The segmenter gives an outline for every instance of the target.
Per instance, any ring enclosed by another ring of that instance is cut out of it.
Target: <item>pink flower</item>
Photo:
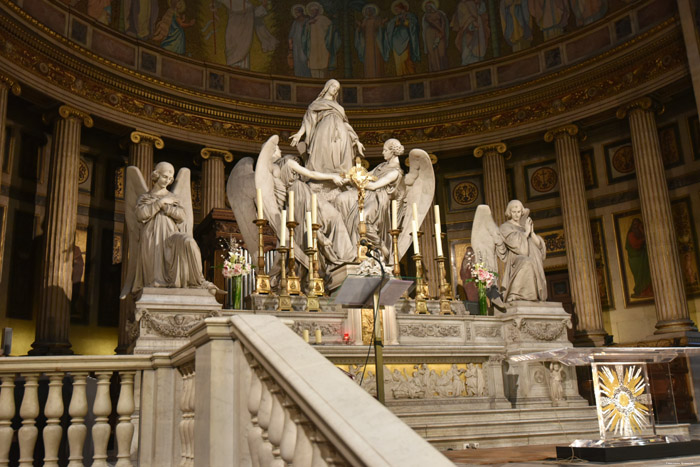
[[[233,265],[233,276],[238,276],[242,274],[242,265],[238,263],[237,263]]]

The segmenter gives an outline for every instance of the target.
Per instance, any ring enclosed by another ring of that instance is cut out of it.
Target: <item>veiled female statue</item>
[[[355,150],[359,155],[364,155],[364,148],[357,135],[349,123],[343,108],[336,100],[340,89],[340,83],[334,79],[330,79],[326,84],[316,99],[309,105],[303,119],[301,127],[298,132],[291,136],[291,145],[296,147],[304,136],[305,145],[299,146],[300,153],[308,152],[308,159],[306,163],[306,168],[323,173],[345,173],[350,169],[354,162]]]
[[[214,285],[203,278],[202,265],[200,250],[192,236],[193,219],[190,186],[190,171],[184,168],[179,171],[172,192],[167,188],[174,181],[174,167],[168,162],[159,162],[150,176],[154,187],[149,191],[140,170],[133,166],[127,167],[126,180],[126,222],[129,232],[129,268],[121,297],[146,287],[202,288],[216,289]]]

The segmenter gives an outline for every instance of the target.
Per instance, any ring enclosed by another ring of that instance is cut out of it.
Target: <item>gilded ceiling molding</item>
[[[560,137],[567,134],[572,137],[578,136],[579,132],[579,127],[574,124],[567,124],[546,132],[544,140],[549,143]]]
[[[618,119],[623,119],[632,111],[638,109],[645,111],[650,111],[655,112],[660,115],[665,111],[664,106],[653,100],[651,97],[646,96],[628,103],[618,108],[616,115]]]
[[[208,147],[204,147],[200,152],[201,157],[206,160],[212,156],[217,157],[223,157],[226,162],[230,163],[234,160],[234,156],[231,152],[226,150]]]
[[[17,81],[4,74],[0,73],[0,86],[9,88],[14,95],[18,96],[21,92],[21,87]]]
[[[152,143],[157,149],[164,149],[164,142],[159,136],[139,131],[133,131],[130,135],[130,139],[134,144],[138,144],[142,142]]]
[[[480,158],[486,154],[504,154],[507,150],[507,145],[501,141],[497,143],[490,144],[479,146],[474,149],[473,153],[476,158]]]

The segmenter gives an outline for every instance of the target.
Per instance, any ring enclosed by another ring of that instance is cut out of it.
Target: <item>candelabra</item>
[[[287,226],[289,233],[289,253],[287,277],[287,290],[290,295],[302,295],[301,290],[300,278],[297,276],[296,269],[296,261],[294,253],[294,231],[298,224],[296,221],[288,221]]]
[[[287,284],[286,263],[287,253],[289,252],[289,248],[285,247],[280,247],[276,249],[281,255],[280,290],[278,295],[279,299],[277,311],[291,311],[292,309],[291,298],[288,291]]]
[[[360,262],[366,259],[367,248],[366,244],[367,236],[366,238],[367,229],[366,224],[363,217],[363,207],[361,204],[360,209],[360,219],[358,229],[359,237],[357,245],[357,262]]]
[[[393,229],[389,231],[389,232],[392,237],[392,241],[393,261],[394,262],[393,269],[393,274],[395,278],[400,278],[400,266],[399,262],[400,260],[399,255],[398,238],[401,232],[401,229]]]
[[[423,295],[426,299],[430,299],[430,291],[428,275],[428,270],[426,266],[425,268],[421,269],[422,282],[422,286],[421,291]],[[424,245],[422,239],[424,233],[418,229],[417,234],[420,247],[420,251],[424,251]]]
[[[423,291],[422,257],[420,254],[412,255],[415,263],[416,269],[416,292],[415,296],[416,308],[416,314],[429,314],[427,307],[426,297]]]
[[[315,289],[315,267],[316,259],[315,261],[316,248],[307,248],[305,251],[309,262],[307,282],[308,287],[307,296],[307,304],[306,311],[311,312],[316,312],[320,311],[320,306],[318,296]]]
[[[320,229],[321,225],[315,222],[312,226],[314,246],[314,267],[313,290],[316,295],[320,297],[325,294],[325,290],[323,278],[320,275],[319,270],[320,266],[319,262],[318,235],[318,230]]]
[[[270,280],[269,275],[265,274],[264,238],[263,233],[264,228],[268,223],[268,221],[264,219],[257,219],[253,222],[258,226],[258,262],[256,276],[256,288],[255,292],[258,294],[270,294],[271,292]]]
[[[446,276],[445,262],[446,260],[445,256],[440,255],[436,259],[438,264],[439,284],[440,293],[439,294],[440,314],[445,315],[450,315],[454,314],[451,309],[452,291],[452,287]]]

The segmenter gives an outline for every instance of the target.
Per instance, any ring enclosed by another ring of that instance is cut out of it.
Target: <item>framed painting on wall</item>
[[[527,200],[529,201],[554,197],[559,196],[559,178],[557,165],[555,159],[534,163],[523,167],[525,181]]]
[[[462,264],[468,248],[472,245],[469,240],[453,240],[450,245],[451,257],[451,263],[453,282],[453,286],[455,297],[466,297],[463,285],[463,281],[460,275]]]
[[[671,206],[675,232],[676,236],[681,272],[684,280],[685,290],[687,294],[695,294],[700,293],[700,274],[698,266],[699,262],[698,255],[697,240],[692,213],[691,201],[689,197],[685,197],[672,201]]]

